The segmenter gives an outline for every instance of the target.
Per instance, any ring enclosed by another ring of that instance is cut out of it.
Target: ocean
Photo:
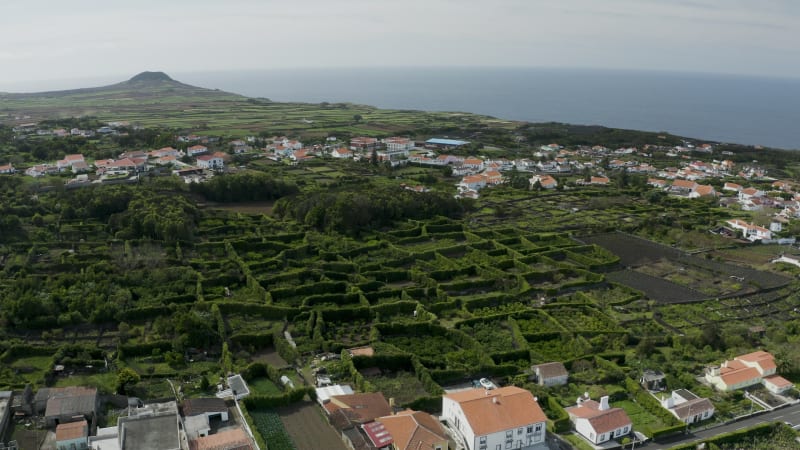
[[[387,108],[469,112],[509,119],[536,122],[552,121],[664,132],[699,139],[800,150],[800,79],[789,79],[691,73],[581,69],[506,68],[404,68],[328,69],[284,69],[248,71],[169,73],[174,79],[193,85],[219,89],[254,97],[265,97],[275,101],[320,102],[349,102]]]

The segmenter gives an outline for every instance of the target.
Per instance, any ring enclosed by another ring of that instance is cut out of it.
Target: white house
[[[777,367],[773,355],[763,350],[735,357],[732,361],[724,361],[721,365],[708,367],[705,374],[705,379],[717,389],[723,391],[731,391],[763,383],[769,390],[787,390],[791,388],[791,383],[776,374]],[[770,380],[765,382],[766,378]]]
[[[195,146],[188,147],[186,152],[189,157],[194,156],[202,154],[208,152],[208,148],[206,146],[200,145],[193,145]]]
[[[13,166],[13,164],[9,163],[10,164],[0,166],[0,174],[12,174],[16,172],[16,170]]]
[[[744,237],[749,240],[754,242],[755,241],[764,239],[768,240],[772,239],[772,233],[770,230],[760,226],[749,223],[739,219],[731,219],[726,222],[732,229],[741,231]]]
[[[386,151],[390,153],[403,153],[407,156],[409,151],[414,148],[414,142],[407,138],[399,137],[391,137],[389,138],[385,138],[383,142],[386,148]]]
[[[534,397],[529,391],[513,386],[509,386],[490,390],[474,389],[443,395],[442,417],[464,440],[468,450],[527,449],[546,448],[545,438],[547,418]]]
[[[551,362],[549,363],[540,364],[532,367],[533,371],[536,376],[536,380],[539,385],[546,386],[554,386],[567,384],[568,378],[568,373],[562,362]]]
[[[686,424],[690,424],[711,418],[715,412],[715,408],[709,399],[699,397],[685,389],[679,389],[672,392],[670,396],[662,399],[661,402],[662,406],[673,414],[677,418]]]
[[[602,397],[599,403],[588,398],[588,396],[579,397],[577,406],[566,408],[577,433],[596,445],[607,441],[625,436],[632,431],[632,422],[623,409],[610,407],[608,396]]]
[[[480,175],[472,175],[468,176],[465,176],[459,184],[458,187],[460,191],[474,190],[476,191],[486,186],[486,178]]]
[[[353,152],[345,148],[337,148],[339,149],[334,149],[331,153],[332,158],[343,159],[353,158]]]
[[[555,189],[558,185],[557,180],[551,176],[547,175],[535,175],[529,179],[529,183],[532,188],[536,185],[537,181],[543,189]]]
[[[202,155],[197,157],[197,166],[204,169],[220,169],[224,168],[224,161],[222,157],[215,155]]]

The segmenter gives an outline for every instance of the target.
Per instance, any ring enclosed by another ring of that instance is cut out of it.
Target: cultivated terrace
[[[771,261],[797,251],[790,243],[800,222],[787,208],[794,208],[793,182],[800,158],[788,152],[686,140],[669,135],[556,124],[525,124],[467,115],[382,111],[351,105],[288,105],[240,100],[246,123],[211,124],[193,111],[190,122],[155,126],[158,110],[102,111],[102,117],[52,120],[37,106],[35,127],[0,126],[0,166],[12,164],[15,173],[0,174],[0,390],[74,386],[96,387],[102,395],[118,393],[145,399],[211,397],[228,374],[241,373],[250,385],[249,421],[270,448],[291,448],[299,441],[284,406],[299,398],[280,378],[285,375],[297,390],[316,386],[320,374],[362,392],[381,392],[396,405],[439,414],[445,389],[482,378],[531,390],[548,416],[551,431],[566,433],[571,429],[565,410],[586,392],[594,401],[606,396],[632,418],[633,429],[651,438],[685,428],[640,387],[646,369],[663,372],[668,390],[685,389],[712,401],[717,413],[702,425],[725,421],[758,408],[739,391],[721,392],[703,382],[704,368],[760,349],[774,354],[780,375],[800,382],[800,319],[796,265]],[[189,135],[200,135],[211,152],[225,153],[225,165],[189,182],[150,161],[121,178],[125,183],[67,183],[76,176],[71,170],[26,177],[25,169],[80,153],[91,164],[134,151],[150,152],[167,147],[183,152],[194,144]],[[353,159],[331,155],[359,135],[382,138],[401,135],[416,143],[395,165],[355,148]],[[481,189],[478,198],[456,198],[462,178],[486,171],[462,167],[467,157],[496,165],[503,182]],[[532,365],[561,361],[570,374],[566,385],[547,387],[536,384]],[[311,151],[308,159],[275,158],[273,136],[289,136]],[[727,223],[734,218],[771,229],[771,243],[754,243]],[[688,169],[697,184],[715,187],[710,196],[670,188]],[[752,187],[774,202],[755,209],[742,207],[741,190]],[[432,137],[458,138],[469,143],[452,149],[423,144]],[[107,405],[98,419],[101,426],[113,425],[119,412]],[[761,387],[750,391],[768,406],[778,401]],[[423,158],[454,155],[453,163],[427,164]],[[371,356],[349,356],[348,348],[371,347]],[[6,435],[21,438],[27,430],[22,420]],[[541,185],[543,174],[558,181],[552,190]],[[80,136],[51,130],[93,130]],[[726,192],[726,182],[743,188]],[[792,388],[783,399],[799,396]]]

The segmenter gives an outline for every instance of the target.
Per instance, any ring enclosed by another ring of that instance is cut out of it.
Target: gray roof
[[[197,398],[193,399],[188,399],[183,402],[182,407],[184,416],[190,416],[211,413],[219,413],[228,411],[227,405],[223,399],[215,398]]]
[[[75,387],[70,387],[59,389],[49,389],[45,415],[47,417],[55,417],[81,415],[91,415],[96,412],[97,398],[97,390],[93,388]]]
[[[687,401],[694,400],[698,398],[698,396],[697,396],[691,392],[685,389],[678,389],[673,392],[682,398]]]
[[[232,376],[228,378],[228,384],[230,388],[236,395],[249,394],[250,392],[245,381],[241,376],[237,374]]]
[[[546,379],[559,377],[564,376],[568,376],[568,372],[562,362],[551,362],[533,366],[534,372],[538,373],[541,378]]]
[[[706,398],[696,398],[676,406],[674,409],[675,414],[682,420],[684,420],[692,416],[699,415],[706,411],[713,410],[714,406],[710,400]]]
[[[124,437],[122,444],[122,450],[180,450],[180,441],[178,432],[177,415],[162,415],[164,416],[147,417],[143,417],[124,422],[121,427],[121,432]]]

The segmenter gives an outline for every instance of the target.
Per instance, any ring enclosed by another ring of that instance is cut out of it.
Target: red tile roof
[[[56,428],[56,441],[66,441],[88,436],[88,425],[86,420],[82,420],[82,421],[59,424]]]
[[[441,424],[433,417],[429,413],[407,410],[394,415],[379,418],[375,421],[382,423],[386,429],[391,435],[397,448],[401,450],[433,449],[435,444],[449,441],[447,435]]]
[[[475,435],[485,435],[534,423],[545,422],[547,418],[541,408],[535,400],[531,392],[514,386],[510,386],[487,391],[483,389],[472,389],[447,395],[444,397],[459,403]]]

